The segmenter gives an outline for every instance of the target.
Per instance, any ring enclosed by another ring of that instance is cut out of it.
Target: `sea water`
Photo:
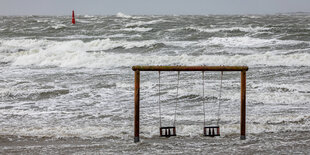
[[[76,25],[71,24],[71,16],[0,16],[0,135],[1,153],[63,153],[61,154],[78,153],[175,154],[183,153],[190,154],[261,153],[265,154],[276,153],[310,153],[310,14],[303,13],[289,14],[259,15],[149,16],[134,16],[118,13],[117,15],[103,16],[80,15],[76,17]],[[196,65],[219,66],[248,66],[246,86],[246,132],[247,140],[240,141],[240,72],[223,72],[221,93],[221,72],[205,72],[204,95],[202,88],[202,72],[180,72],[179,86],[176,72],[160,72],[161,81],[159,90],[159,72],[141,72],[140,109],[140,143],[133,143],[134,87],[134,73],[131,68],[135,65],[176,65],[189,66]],[[167,138],[159,138],[160,119],[163,126],[170,126],[176,121],[177,137]],[[213,125],[218,123],[221,129],[221,137],[212,138],[203,136],[203,124]],[[161,99],[158,103],[159,95]]]

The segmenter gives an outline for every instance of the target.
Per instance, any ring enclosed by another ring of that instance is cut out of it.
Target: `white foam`
[[[165,20],[159,19],[159,20],[145,21],[140,21],[126,24],[126,27],[138,26],[142,26],[155,24],[161,22],[167,22]]]
[[[253,19],[258,19],[262,18],[262,16],[258,16],[253,15],[249,16],[246,16]]]
[[[143,41],[134,41],[130,42],[126,41],[113,41],[109,39],[104,39],[102,40],[96,40],[89,42],[83,42],[79,40],[73,41],[67,41],[61,42],[42,40],[28,40],[20,41],[22,40],[14,41],[2,41],[5,45],[17,42],[21,44],[14,44],[17,45],[21,45],[14,48],[18,49],[21,48],[25,48],[26,51],[15,53],[8,55],[0,55],[0,62],[13,62],[13,65],[36,65],[43,66],[47,65],[58,66],[69,66],[74,67],[77,63],[79,67],[85,67],[89,65],[95,67],[96,65],[104,65],[101,63],[98,64],[94,62],[103,60],[112,63],[109,65],[112,65],[114,57],[117,57],[118,60],[123,60],[122,56],[118,56],[118,54],[100,53],[88,53],[85,51],[97,51],[113,49],[118,47],[122,47],[126,49],[137,47],[144,47],[151,46],[157,42],[153,40]],[[7,48],[11,48],[10,46]],[[111,59],[109,60],[105,58]],[[131,54],[128,55],[132,56]]]
[[[121,12],[118,12],[116,15],[116,17],[128,19],[141,19],[144,17],[140,16],[133,16],[125,14]]]
[[[50,21],[47,19],[37,19],[39,20],[35,20],[39,23],[46,23]]]
[[[258,66],[262,65],[273,66],[310,66],[310,54],[303,54],[281,55],[273,55],[268,53],[264,54],[258,54],[243,56],[238,55],[232,56],[202,55],[204,56],[192,56],[188,55],[172,56],[163,55],[159,56],[154,55],[148,56],[131,54],[127,53],[123,54],[115,54],[106,52],[96,53],[91,53],[81,52],[73,50],[68,50],[66,51],[55,48],[47,50],[31,50],[27,52],[23,52],[11,55],[11,56],[4,58],[6,62],[11,60],[13,65],[33,65],[44,66],[46,65],[66,67],[120,67],[122,66],[127,67],[135,65],[159,65],[157,64],[166,65],[176,64],[181,65],[239,65]],[[145,46],[142,43],[141,46]]]
[[[1,43],[0,49],[0,53],[3,52],[8,52],[6,51],[12,52],[16,52],[20,49],[27,50],[38,48],[45,46],[46,46],[50,43],[49,42],[45,40],[29,39],[13,39],[9,40],[0,40],[0,45]]]
[[[96,16],[90,15],[84,15],[85,18],[92,18]]]
[[[185,54],[175,56],[171,56],[163,54],[159,55],[155,53],[146,55],[133,53],[111,53],[107,50],[118,48],[130,49],[137,47],[150,47],[160,42],[154,40],[138,41],[134,41],[102,39],[95,40],[88,42],[84,42],[80,40],[57,42],[59,41],[40,40],[24,39],[16,40],[0,40],[1,45],[0,50],[5,52],[9,50],[16,51],[12,53],[0,54],[0,62],[10,62],[14,65],[33,65],[44,66],[46,65],[68,67],[119,67],[123,66],[126,67],[134,65],[188,65],[229,65],[268,66],[310,66],[310,53],[297,53],[281,55],[273,52],[255,53],[248,55],[204,55],[196,56]],[[269,43],[265,40],[248,38],[238,38],[213,38],[207,41],[204,41],[197,44],[199,46],[208,46],[214,44],[224,43],[227,46],[262,46]],[[275,40],[272,44],[289,44],[299,43],[299,41],[279,41]],[[195,44],[194,42],[177,43],[171,42],[171,45],[188,46]],[[86,51],[103,51],[101,52],[89,53]],[[15,52],[19,49],[23,49],[26,51]],[[252,44],[253,40],[257,42]],[[169,42],[165,43],[169,45]]]
[[[133,28],[130,28],[120,29],[126,31],[130,31],[143,32],[151,31],[153,29],[151,28],[137,27]]]
[[[223,31],[237,31],[248,32],[252,32],[265,31],[270,29],[271,28],[261,27],[234,27],[224,28],[226,27],[222,28],[212,28],[196,27],[187,27],[184,29],[188,29],[202,32],[208,32],[213,33]]]
[[[115,15],[118,17],[123,18],[132,18],[132,16],[124,14],[124,13],[119,12]]]
[[[158,42],[154,40],[138,41],[133,41],[119,40],[115,41],[108,39],[92,40],[94,41],[88,42],[84,42],[80,40],[69,41],[65,41],[61,42],[45,40],[27,39],[13,39],[11,40],[0,40],[1,48],[0,46],[0,51],[14,51],[18,49],[32,50],[39,49],[53,50],[54,52],[61,51],[67,51],[65,50],[74,51],[87,51],[104,50],[113,49],[118,47],[122,47],[126,49],[132,48],[135,47],[146,47],[156,43]],[[113,35],[115,36],[120,37],[124,35],[116,34],[118,35]],[[79,36],[87,38],[87,36]],[[69,38],[71,38],[70,35]]]
[[[57,29],[59,29],[67,27],[66,25],[62,24],[59,24],[52,26],[52,28]]]
[[[227,37],[223,38],[215,37],[209,38],[209,39],[205,41],[201,41],[199,44],[203,46],[216,45],[221,45],[225,47],[234,47],[243,48],[264,47],[269,46],[267,47],[278,45],[296,45],[302,43],[310,44],[309,43],[309,42],[304,41],[288,40],[268,39],[263,39],[250,37],[246,36],[247,37]]]
[[[90,39],[103,38],[107,38],[107,36],[103,35],[99,36],[95,36],[83,35],[68,35],[70,36],[58,37],[45,37],[45,39]]]
[[[117,34],[105,35],[91,36],[93,35],[71,35],[59,37],[43,37],[46,39],[76,39],[74,40],[81,39],[102,39],[111,38],[130,37],[135,37],[139,36],[139,34],[133,35],[128,35],[120,33]]]

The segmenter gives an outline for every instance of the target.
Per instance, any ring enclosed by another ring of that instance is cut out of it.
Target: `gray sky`
[[[0,15],[69,15],[74,8],[76,14],[99,15],[109,15],[121,12],[125,14],[133,15],[168,14],[183,15],[189,14],[193,15],[197,14],[201,15],[208,14],[270,14],[277,13],[300,12],[310,12],[310,0],[0,0]]]

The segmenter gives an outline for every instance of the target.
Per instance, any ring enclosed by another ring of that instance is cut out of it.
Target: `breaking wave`
[[[158,19],[160,20],[145,21],[140,21],[126,24],[125,26],[128,27],[141,26],[150,25],[162,22],[166,22],[166,20]]]
[[[212,28],[196,27],[186,27],[185,29],[197,31],[201,32],[205,32],[214,33],[224,31],[234,31],[249,32],[253,32],[266,31],[270,29],[271,28],[261,27],[236,27],[220,28],[214,28],[210,27]]]
[[[229,47],[258,47],[263,46],[297,44],[301,41],[291,41],[269,40],[257,39],[246,37],[235,37],[233,38],[212,38],[212,39],[196,43],[197,42],[161,42],[153,40],[135,41],[100,39],[88,42],[84,42],[80,40],[66,41],[59,42],[59,41],[25,39],[17,40],[1,40],[0,55],[0,61],[3,63],[10,63],[13,65],[27,65],[50,66],[73,67],[109,67],[116,66],[123,67],[135,65],[193,65],[229,65],[270,66],[310,66],[310,54],[306,52],[301,53],[295,52],[289,54],[285,53],[283,54],[271,51],[263,52],[260,53],[250,52],[246,55],[241,55],[237,54],[233,55],[224,55],[220,54],[216,55],[207,53],[203,55],[194,56],[190,53],[185,53],[178,55],[159,54],[153,53],[146,54],[141,52],[135,53],[124,52],[122,53],[116,53],[110,50],[121,48],[125,50],[136,48],[152,48],[159,44],[168,45],[174,45],[182,47],[194,44],[194,46],[206,48],[210,46],[220,44]],[[166,51],[158,51],[164,53]]]
[[[302,54],[280,55],[276,55],[269,53],[248,55],[242,56],[243,55],[225,56],[209,55],[197,56],[193,56],[185,54],[179,56],[157,55],[147,55],[149,56],[125,53],[123,54],[118,54],[106,52],[94,53],[90,53],[79,51],[73,51],[71,50],[54,52],[50,52],[50,50],[32,50],[30,51],[13,54],[5,59],[4,61],[12,62],[12,65],[28,65],[49,66],[72,67],[92,67],[96,68],[107,67],[129,67],[135,65],[159,65],[157,64],[166,65],[237,65],[260,66],[310,66],[310,54]]]

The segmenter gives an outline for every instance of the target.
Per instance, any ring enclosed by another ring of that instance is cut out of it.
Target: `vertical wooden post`
[[[141,71],[137,70],[135,72],[135,84],[134,99],[135,103],[134,112],[134,142],[138,142],[140,141],[139,138],[139,109],[140,109],[139,105],[140,97],[139,98],[140,92],[140,72]]]
[[[246,138],[246,71],[242,70],[244,71],[241,71],[241,119],[240,126],[241,124],[240,133],[240,138],[241,140],[245,140]]]

